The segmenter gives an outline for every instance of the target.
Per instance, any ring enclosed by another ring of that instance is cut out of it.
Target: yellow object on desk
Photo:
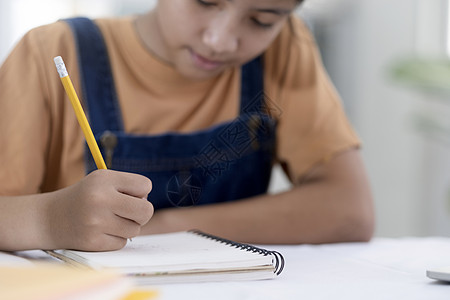
[[[132,291],[127,295],[123,298],[120,300],[147,300],[154,299],[159,294],[155,291],[149,290],[136,290]]]
[[[75,300],[97,299],[108,300],[113,300],[134,299],[127,296],[133,294],[132,283],[130,280],[114,272],[108,271],[98,271],[77,269],[59,265],[49,264],[35,264],[37,265],[9,266],[0,266],[0,299],[17,300],[64,300],[68,299]],[[134,298],[137,299],[150,299],[148,298]]]
[[[70,100],[86,140],[95,162],[98,169],[107,169],[106,165],[104,161],[89,124],[82,107],[66,68],[61,56],[56,56],[54,60],[56,67],[65,90]]]

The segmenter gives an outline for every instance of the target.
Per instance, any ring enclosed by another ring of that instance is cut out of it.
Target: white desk
[[[369,243],[336,244],[313,246],[309,245],[291,246],[264,246],[265,248],[279,251],[284,255],[286,262],[284,271],[277,279],[261,281],[193,284],[174,284],[156,287],[160,291],[161,299],[192,299],[199,300],[206,299],[210,300],[251,299],[353,299],[389,299],[402,300],[419,299],[423,300],[450,299],[450,284],[433,281],[425,276],[426,268],[450,266],[450,238],[411,238],[391,239],[377,238]]]
[[[393,239],[377,238],[368,243],[355,243],[322,245],[314,246],[309,245],[289,246],[262,246],[265,248],[281,252],[285,259],[285,268],[282,274],[274,280],[189,284],[171,284],[150,287],[159,290],[160,300],[168,300],[193,299],[224,300],[241,299],[245,300],[274,299],[312,299],[341,300],[381,299],[410,300],[414,299],[427,300],[450,299],[450,284],[434,281],[427,278],[425,274],[427,268],[450,266],[450,238],[439,238],[407,238]]]

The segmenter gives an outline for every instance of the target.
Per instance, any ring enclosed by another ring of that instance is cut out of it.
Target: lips
[[[212,71],[224,65],[224,62],[211,60],[198,54],[191,50],[191,54],[194,65],[199,68],[208,71]]]

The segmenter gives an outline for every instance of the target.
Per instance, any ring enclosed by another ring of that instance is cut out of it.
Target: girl
[[[2,166],[0,176],[0,249],[7,250],[68,248],[95,251],[118,249],[124,246],[127,239],[137,235],[184,230],[195,228],[233,240],[255,243],[316,243],[369,240],[373,231],[372,201],[366,176],[358,151],[359,143],[344,114],[338,97],[323,68],[313,39],[302,22],[291,14],[300,2],[295,0],[163,0],[149,13],[137,17],[91,20],[81,18],[64,20],[32,30],[21,40],[0,69],[0,162]],[[64,59],[110,170],[96,171],[71,107],[56,73],[52,58],[60,54]],[[276,195],[266,194],[271,168],[274,162],[280,163],[293,184],[292,190]]]

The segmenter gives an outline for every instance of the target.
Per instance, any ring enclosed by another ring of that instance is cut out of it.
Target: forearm
[[[152,233],[191,229],[195,228],[233,240],[260,244],[275,243],[281,244],[302,243],[323,243],[349,241],[364,241],[370,239],[373,232],[373,216],[372,201],[368,184],[362,169],[354,168],[349,172],[336,172],[341,169],[331,166],[331,171],[292,189],[292,190],[276,195],[265,195],[239,201],[196,207],[177,209],[169,209],[154,213],[154,217],[143,229],[142,233]],[[339,165],[345,158],[344,156],[332,163]]]
[[[151,189],[151,183],[149,179],[143,176],[134,174],[107,170],[98,170],[91,173],[76,184],[54,192],[23,196],[0,197],[0,250],[11,251],[33,249],[59,249],[63,248],[90,251],[103,251],[121,249],[126,243],[128,238],[139,235],[142,225],[147,223],[153,214],[153,207],[147,200],[147,196]]]
[[[366,240],[370,238],[372,231],[372,217],[370,208],[360,208],[367,213],[362,214],[350,211],[344,210],[339,206],[352,206],[353,200],[349,197],[342,201],[338,195],[329,189],[324,191],[319,183],[308,186],[298,187],[284,193],[276,195],[267,195],[230,203],[182,209],[171,209],[155,213],[154,218],[143,232],[152,233],[152,222],[160,221],[159,230],[168,231],[186,230],[195,228],[237,241],[265,244],[272,243],[280,244],[319,243]]]
[[[50,194],[35,194],[37,195],[17,196],[0,196],[0,250],[9,251],[35,249],[42,249],[48,242],[47,235],[49,225],[45,215],[46,204],[49,200]]]

